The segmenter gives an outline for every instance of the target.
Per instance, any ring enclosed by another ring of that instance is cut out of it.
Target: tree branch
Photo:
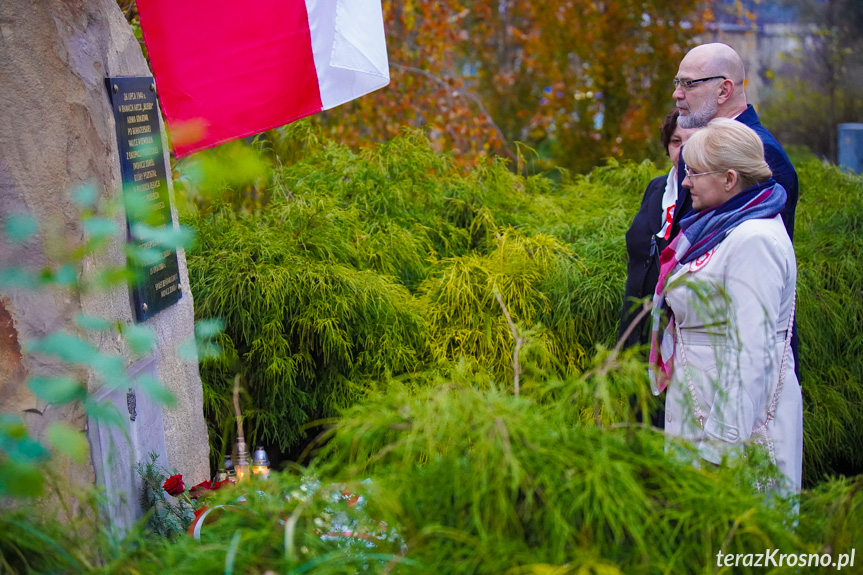
[[[524,341],[518,334],[515,326],[499,292],[495,292],[495,296],[504,314],[516,343],[513,355],[514,379],[514,394],[519,397],[520,391],[520,372],[519,353]]]
[[[512,159],[515,157],[503,132],[493,119],[481,100],[476,96],[452,86],[442,78],[426,70],[411,66],[390,62],[390,66],[407,72],[418,74],[430,79],[451,93],[466,99],[474,103],[477,107],[485,119],[495,131],[502,142],[508,156]]]
[[[238,443],[244,443],[244,438],[242,422],[242,413],[240,408],[239,397],[240,375],[239,373],[235,375],[233,394],[233,401],[237,425]]]

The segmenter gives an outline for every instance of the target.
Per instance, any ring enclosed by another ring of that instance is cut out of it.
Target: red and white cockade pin
[[[706,253],[698,257],[694,260],[690,262],[690,272],[696,272],[703,268],[707,264],[711,258],[715,250],[715,247]]]

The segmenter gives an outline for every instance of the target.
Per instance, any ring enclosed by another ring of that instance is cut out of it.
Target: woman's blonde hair
[[[683,149],[683,157],[686,164],[695,172],[730,170],[735,170],[744,189],[766,181],[772,176],[772,172],[765,160],[762,141],[754,130],[739,122],[728,118],[716,118],[708,123],[708,125],[691,136]]]

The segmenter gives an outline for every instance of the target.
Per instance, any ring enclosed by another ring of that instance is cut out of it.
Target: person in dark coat
[[[681,147],[695,130],[681,128],[678,124],[679,110],[675,108],[667,114],[660,127],[661,142],[671,160],[672,168],[668,174],[653,179],[646,188],[640,208],[625,236],[628,258],[626,283],[619,327],[619,339],[625,338],[624,348],[649,343],[649,328],[645,315],[634,324],[643,308],[641,302],[650,300],[654,294],[659,272],[659,254],[666,247],[671,236],[672,218],[678,195],[677,165]]]

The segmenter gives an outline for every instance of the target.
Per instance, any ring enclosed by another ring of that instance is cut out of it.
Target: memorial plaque
[[[163,152],[160,120],[153,77],[116,77],[106,79],[115,119],[128,230],[128,241],[138,248],[135,252],[143,255],[135,265],[138,278],[131,289],[136,320],[140,322],[175,303],[182,297],[176,248],[162,245],[155,241],[139,238],[135,232],[136,224],[145,224],[150,227],[173,226],[165,162]]]

